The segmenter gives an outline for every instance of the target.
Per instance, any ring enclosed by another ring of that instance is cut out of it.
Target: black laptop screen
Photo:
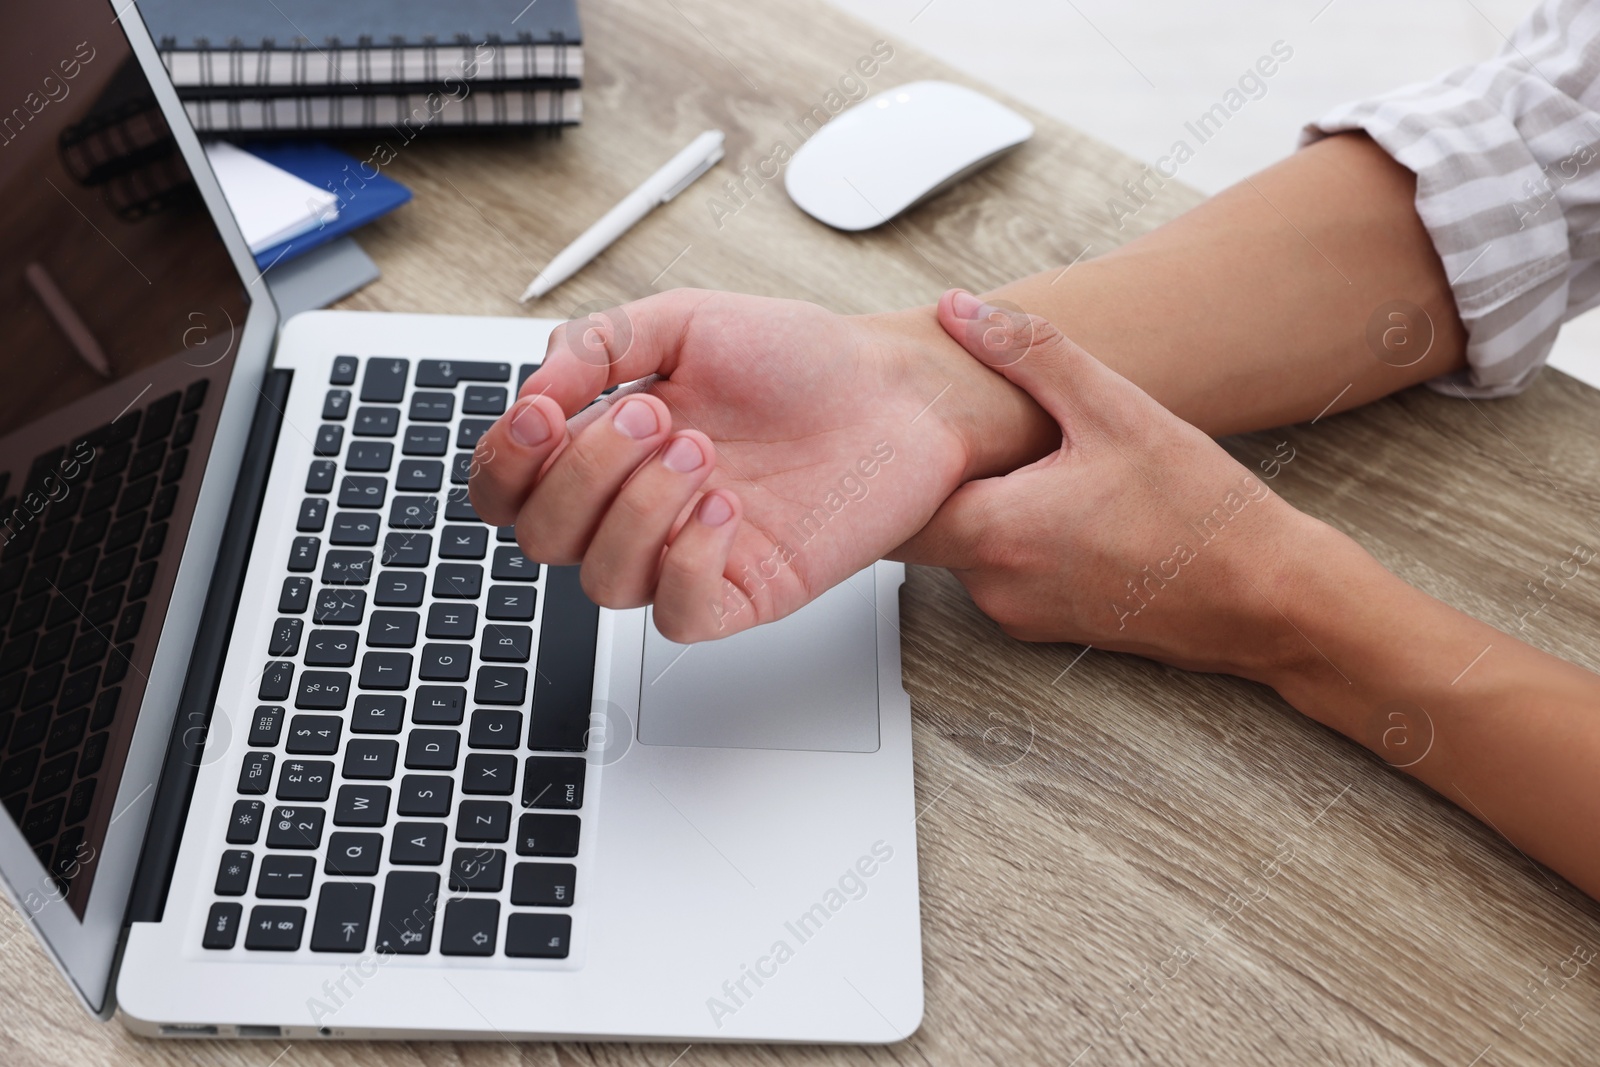
[[[170,592],[248,303],[247,289],[231,262],[111,8],[102,0],[13,5],[0,47],[0,446],[0,805],[21,830],[47,872],[36,885],[14,886],[28,909],[63,902],[82,917],[102,844],[118,813],[111,808]]]

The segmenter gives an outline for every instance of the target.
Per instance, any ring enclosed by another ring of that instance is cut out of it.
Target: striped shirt
[[[1302,146],[1338,131],[1363,131],[1417,176],[1416,208],[1441,257],[1468,340],[1466,370],[1429,383],[1445,393],[1478,397],[1508,396],[1527,386],[1546,360],[1561,324],[1600,302],[1600,0],[1543,0],[1493,59],[1373,99],[1341,106],[1304,130]]]

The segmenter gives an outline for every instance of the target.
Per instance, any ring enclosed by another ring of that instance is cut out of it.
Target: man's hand
[[[581,564],[584,589],[597,603],[618,609],[654,603],[656,626],[678,642],[712,639],[783,617],[908,539],[965,478],[1010,467],[1042,452],[1044,417],[1023,394],[989,373],[950,343],[927,312],[847,319],[806,303],[688,290],[661,294],[569,324],[553,333],[544,363],[525,383],[516,404],[482,437],[475,456],[470,498],[486,522],[516,525],[518,542],[529,558],[552,564]],[[654,375],[649,380],[589,405],[606,388]]]
[[[1282,595],[1280,562],[1319,536],[1323,526],[1291,508],[1211,440],[1066,338],[1043,318],[998,310],[961,291],[951,291],[938,304],[939,322],[973,355],[1034,397],[1059,423],[1058,450],[1008,475],[966,483],[942,506],[924,530],[897,554],[908,560],[949,565],[982,609],[1010,635],[1034,641],[1070,641],[1149,656],[1178,666],[1256,676],[1281,653],[1298,654],[1296,632],[1276,614],[1271,598]]]

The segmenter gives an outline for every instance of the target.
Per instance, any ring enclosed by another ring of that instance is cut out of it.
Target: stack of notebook
[[[499,0],[199,0],[137,0],[191,121],[201,133],[401,132],[407,140],[423,127],[486,127],[560,126],[578,122],[581,116],[582,43],[575,0],[535,0],[524,7]]]

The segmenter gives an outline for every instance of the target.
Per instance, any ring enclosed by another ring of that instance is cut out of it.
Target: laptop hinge
[[[211,717],[282,421],[293,373],[276,368],[266,372],[225,526],[166,754],[129,903],[126,922],[157,922],[161,920]]]

